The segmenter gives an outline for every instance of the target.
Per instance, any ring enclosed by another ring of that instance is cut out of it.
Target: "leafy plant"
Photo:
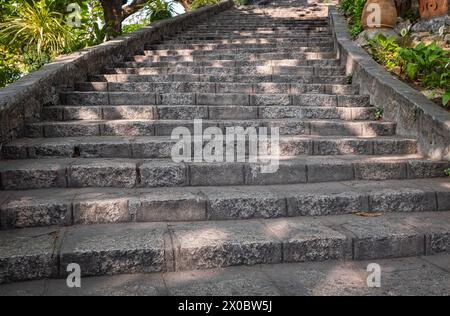
[[[150,12],[149,17],[149,23],[173,17],[175,12],[174,9],[173,4],[162,0],[152,0],[147,4],[147,8]]]
[[[448,52],[438,47],[436,43],[428,45],[421,43],[414,48],[402,48],[399,53],[403,63],[403,69],[410,79],[413,80],[422,79],[427,86],[434,87],[440,86],[441,74],[445,73],[445,68],[447,68],[450,61],[450,56]]]
[[[402,48],[399,53],[402,65],[402,70],[410,81],[420,81],[425,87],[432,89],[444,89],[444,93],[442,99],[442,103],[445,107],[449,104],[450,98],[450,52],[440,48],[435,42],[428,45],[421,43],[413,48]]]
[[[13,64],[4,63],[2,60],[0,63],[0,87],[4,87],[9,84],[17,80],[21,77],[21,70],[18,68]]]
[[[75,50],[91,46],[94,46],[106,42],[109,38],[108,32],[109,26],[104,20],[104,15],[102,6],[98,0],[88,0],[83,2],[80,6],[82,10],[81,13],[81,28],[73,29],[76,34],[77,39],[76,46],[72,48]]]
[[[75,40],[74,34],[69,26],[65,22],[63,14],[52,10],[56,0],[43,0],[41,1],[24,2],[20,5],[15,6],[12,15],[6,18],[4,22],[0,24],[0,41],[4,43],[11,43],[18,50],[23,53],[30,52],[39,59],[43,59],[47,56],[52,58],[62,53],[69,51]]]
[[[248,0],[234,0],[234,1],[237,7],[238,6],[246,5],[250,2]]]
[[[382,120],[383,118],[384,113],[384,109],[379,107],[377,108],[376,108],[375,112],[375,116],[376,120]]]
[[[137,30],[142,29],[140,28],[147,26],[144,24],[127,24],[129,25],[124,25],[122,26],[122,30],[123,34],[128,34],[136,31]]]
[[[355,37],[359,35],[363,30],[361,18],[362,16],[363,10],[367,0],[342,0],[340,3],[340,11],[347,17],[349,25],[349,30],[352,36]]]
[[[392,70],[400,65],[399,62],[399,55],[401,48],[397,42],[395,37],[391,37],[387,38],[384,34],[378,33],[374,38],[368,41],[369,45],[369,52],[373,57],[377,61],[382,64],[386,66],[388,70]]]
[[[450,168],[448,168],[444,171],[445,175],[450,176]]]
[[[21,77],[22,71],[16,56],[8,52],[6,48],[0,45],[0,54],[2,57],[0,60],[0,87],[3,87],[17,80]]]
[[[191,10],[195,10],[199,8],[211,5],[219,4],[220,0],[194,0],[190,6]]]
[[[450,91],[446,91],[443,96],[442,99],[442,104],[444,107],[448,107],[450,104]]]

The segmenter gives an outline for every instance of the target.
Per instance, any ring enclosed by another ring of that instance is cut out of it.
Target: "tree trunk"
[[[123,11],[122,10],[123,0],[100,0],[101,4],[103,8],[105,21],[108,31],[108,36],[113,37],[119,36],[122,32]]]

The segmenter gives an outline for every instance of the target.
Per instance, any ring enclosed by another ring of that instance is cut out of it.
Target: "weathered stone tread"
[[[312,218],[291,218],[287,219],[173,223],[118,224],[113,225],[76,226],[68,228],[37,228],[0,232],[0,258],[3,268],[0,277],[0,283],[43,278],[65,277],[67,264],[78,262],[81,266],[82,275],[86,276],[165,271],[174,269],[178,271],[242,265],[268,264],[286,262],[322,261],[337,259],[371,260],[449,253],[450,211],[412,214],[388,214],[372,218],[347,215]]]
[[[256,218],[271,218],[301,216],[319,216],[348,214],[360,212],[375,213],[401,213],[443,211],[450,210],[450,184],[444,179],[393,180],[376,182],[362,181],[351,181],[311,184],[253,186],[161,188],[131,189],[93,188],[83,189],[47,189],[24,191],[12,191],[0,195],[0,224],[3,229],[59,225],[116,223],[131,222],[162,222],[247,219]]]

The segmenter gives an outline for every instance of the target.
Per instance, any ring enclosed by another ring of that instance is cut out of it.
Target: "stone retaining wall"
[[[226,0],[215,6],[210,6],[153,24],[128,35],[122,36],[101,45],[79,51],[73,54],[60,57],[52,63],[45,66],[41,69],[0,90],[0,145],[22,136],[27,122],[38,120],[43,106],[47,104],[58,104],[59,100],[58,92],[62,89],[71,89],[76,82],[85,81],[88,75],[98,73],[104,68],[117,62],[128,56],[133,55],[143,50],[144,44],[160,39],[164,35],[172,34],[182,30],[199,21],[226,10],[234,6],[234,1]]]
[[[345,20],[335,7],[330,7],[329,14],[333,28],[336,53],[346,67],[348,75],[353,74],[353,83],[360,85],[362,94],[369,94],[373,105],[384,108],[384,119],[398,122],[398,134],[418,139],[420,151],[423,155],[432,159],[439,159],[450,160],[450,113],[430,101],[419,92],[397,79],[376,63],[368,53],[352,41],[347,30],[347,24]]]

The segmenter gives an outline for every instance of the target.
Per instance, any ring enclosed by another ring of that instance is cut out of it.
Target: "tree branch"
[[[133,0],[133,2],[128,5],[124,6],[122,10],[122,16],[123,20],[142,9],[148,1],[149,0]]]

